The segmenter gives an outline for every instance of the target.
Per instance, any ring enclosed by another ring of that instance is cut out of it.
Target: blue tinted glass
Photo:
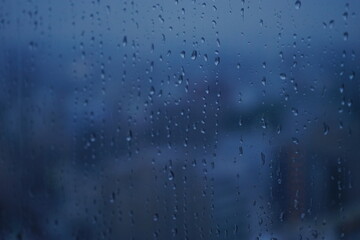
[[[233,239],[283,240],[292,239],[360,239],[360,41],[360,2],[327,0],[237,1],[203,0],[136,1],[86,0],[0,0],[0,239],[126,239],[147,240],[186,239],[190,240]]]

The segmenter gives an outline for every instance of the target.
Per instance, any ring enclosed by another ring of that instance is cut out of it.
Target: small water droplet
[[[266,84],[266,78],[264,76],[261,81],[262,85],[265,86]]]
[[[239,155],[242,156],[243,154],[243,147],[241,145],[239,148]]]
[[[298,116],[298,110],[296,108],[292,108],[291,110],[294,116]]]
[[[261,159],[262,165],[265,165],[265,154],[261,152]]]
[[[297,138],[293,137],[292,140],[293,143],[297,145],[299,144],[299,140]]]
[[[216,66],[219,65],[220,61],[220,57],[218,56],[216,57],[215,58],[215,62],[214,63]]]
[[[191,55],[191,59],[194,60],[197,58],[197,52],[198,51],[194,50]]]
[[[349,76],[349,80],[353,80],[355,77],[355,72],[352,72]]]
[[[132,139],[132,132],[130,129],[127,137],[126,136],[126,141],[130,142]]]
[[[93,132],[90,137],[90,141],[93,142],[97,141],[96,140],[96,136]]]
[[[185,51],[181,51],[180,54],[181,58],[185,58]]]
[[[127,36],[124,36],[123,38],[122,45],[125,47],[127,44]]]
[[[165,20],[164,19],[162,16],[162,15],[157,16],[159,17],[159,21],[162,23],[164,23]]]
[[[241,127],[243,124],[242,118],[240,116],[238,123],[239,126]]]
[[[344,91],[344,85],[343,83],[339,89],[340,93],[343,93]]]
[[[323,125],[323,131],[324,135],[328,135],[330,129],[328,125],[324,122]]]
[[[169,173],[168,178],[171,182],[174,178],[174,172],[170,170]]]
[[[220,47],[220,39],[218,38],[216,39],[217,47]]]
[[[154,86],[151,86],[149,94],[152,95],[156,94],[155,93],[155,89]]]

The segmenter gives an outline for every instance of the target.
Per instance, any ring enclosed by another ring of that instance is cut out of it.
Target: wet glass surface
[[[168,1],[132,1],[88,0],[75,1],[29,0],[0,0],[0,239],[206,239],[337,239],[360,239],[360,59],[359,1],[350,1],[223,1],[174,0]]]

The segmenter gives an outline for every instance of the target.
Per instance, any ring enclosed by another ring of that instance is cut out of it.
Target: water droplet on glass
[[[285,73],[281,73],[280,75],[280,79],[285,80],[286,78],[286,74]]]
[[[344,85],[343,83],[339,89],[340,93],[343,93],[344,91]]]
[[[191,55],[191,59],[194,60],[197,58],[197,52],[198,51],[194,50]]]
[[[349,76],[349,80],[353,80],[355,77],[355,72],[352,72]]]
[[[126,141],[130,142],[132,139],[132,132],[130,129],[127,137],[126,136]]]
[[[266,84],[266,78],[264,76],[261,81],[262,85],[265,86]]]
[[[169,173],[168,178],[171,182],[174,178],[174,172],[170,170]]]
[[[96,140],[96,136],[93,132],[90,137],[90,141],[93,142],[97,141]]]
[[[261,152],[261,159],[262,165],[265,165],[265,154]]]
[[[217,66],[220,62],[220,58],[218,55],[216,58],[215,56],[215,60],[214,64]]]
[[[154,86],[151,86],[149,94],[152,95],[156,94],[155,93],[155,89]]]
[[[292,108],[291,110],[294,116],[298,116],[298,110],[296,108]]]
[[[242,118],[239,118],[238,125],[241,127],[243,124]]]
[[[185,51],[181,51],[180,54],[181,58],[185,58]]]
[[[299,145],[299,140],[297,138],[293,137],[292,140],[293,143],[297,145],[298,143]]]
[[[240,156],[243,155],[243,147],[241,145],[239,148],[239,154]]]
[[[123,38],[122,45],[125,47],[127,44],[127,36],[124,36]]]
[[[324,135],[328,135],[330,129],[329,126],[325,123],[323,123],[323,131]]]

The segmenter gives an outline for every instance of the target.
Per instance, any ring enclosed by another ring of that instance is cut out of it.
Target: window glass
[[[359,18],[360,2],[327,0],[236,1],[174,0],[167,1],[127,0],[116,1],[106,0],[0,0],[0,239],[190,239],[279,239],[360,239],[360,62],[359,58],[360,38]]]

